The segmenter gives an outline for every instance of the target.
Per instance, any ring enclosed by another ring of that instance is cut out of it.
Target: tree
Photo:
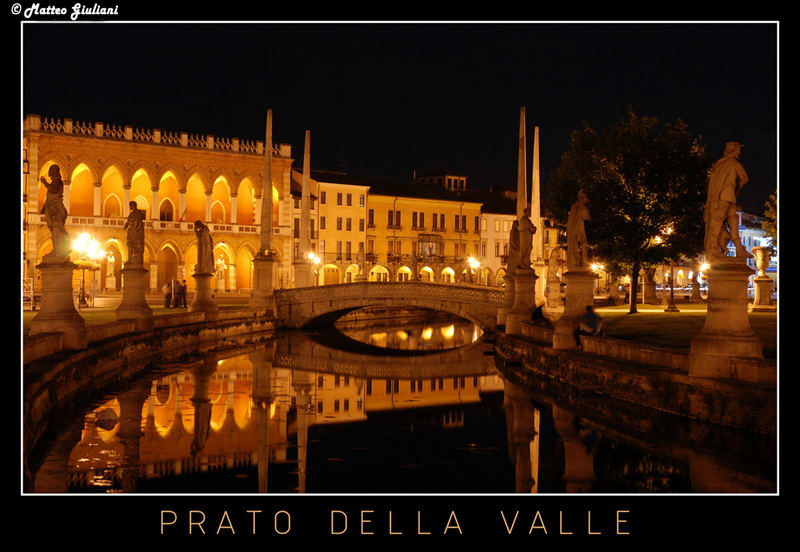
[[[778,217],[777,200],[777,190],[769,196],[769,198],[765,203],[766,208],[764,215],[765,220],[762,223],[762,229],[766,231],[768,236],[771,238],[771,244],[776,250],[778,246],[777,217]]]
[[[572,133],[567,150],[547,183],[547,207],[557,221],[565,224],[569,208],[576,199],[578,190],[583,189],[587,196],[591,219],[586,229],[592,255],[603,262],[611,273],[629,274],[631,278],[630,312],[635,314],[639,270],[682,258],[692,258],[702,251],[704,234],[703,211],[707,189],[707,174],[711,164],[700,136],[694,137],[681,119],[659,127],[657,118],[637,116],[630,108],[620,122],[598,133],[584,122],[581,129]]]

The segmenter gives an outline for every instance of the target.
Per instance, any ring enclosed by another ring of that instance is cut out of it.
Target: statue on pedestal
[[[719,260],[727,256],[727,247],[728,241],[733,241],[736,251],[736,258],[746,258],[751,256],[741,242],[738,230],[738,221],[736,205],[736,199],[743,186],[749,181],[748,176],[738,159],[741,153],[742,144],[738,142],[727,142],[725,148],[723,157],[714,164],[709,173],[708,194],[704,212],[705,232],[704,246],[706,255],[710,261]]]
[[[519,258],[517,266],[521,269],[530,269],[531,262],[530,261],[533,236],[537,230],[530,218],[531,211],[530,207],[526,207],[523,212],[523,216],[519,220],[518,226],[519,242]]]
[[[591,219],[587,204],[587,196],[583,190],[579,190],[577,201],[572,205],[568,215],[567,230],[567,268],[571,270],[582,269],[588,266],[588,247],[584,222]]]
[[[197,240],[197,262],[195,269],[195,273],[215,274],[215,265],[213,255],[213,241],[210,235],[209,228],[202,221],[198,220],[194,222],[194,229]]]
[[[138,209],[138,204],[134,201],[130,201],[130,213],[123,228],[127,229],[128,265],[143,266],[144,240],[144,223],[145,211]]]
[[[70,236],[65,229],[65,224],[67,216],[67,212],[63,202],[63,183],[58,165],[52,165],[49,170],[50,182],[42,175],[41,180],[47,190],[46,198],[41,213],[45,215],[47,227],[50,231],[54,249],[46,257],[68,258],[71,248]]]
[[[507,254],[507,261],[506,265],[509,271],[514,270],[519,265],[520,251],[520,244],[519,223],[518,219],[513,221],[509,234],[509,246]]]

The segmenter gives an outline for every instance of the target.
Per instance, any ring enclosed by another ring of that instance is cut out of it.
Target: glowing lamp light
[[[445,327],[441,327],[440,331],[443,337],[447,339],[452,339],[454,335],[455,331],[455,328],[453,324],[450,325]]]
[[[421,335],[424,340],[430,340],[432,336],[434,330],[430,327],[426,327],[428,328],[423,329]]]
[[[700,268],[700,272],[707,272],[710,267],[709,263],[703,263]]]
[[[314,264],[317,265],[321,263],[321,260],[319,256],[312,252],[309,252],[306,257],[310,261]]]
[[[480,262],[476,259],[470,256],[467,261],[471,269],[475,270],[476,269],[480,266]]]

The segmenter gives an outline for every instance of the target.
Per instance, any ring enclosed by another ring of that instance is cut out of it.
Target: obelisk
[[[518,141],[518,170],[516,204],[516,216],[518,220],[524,214],[524,210],[527,204],[526,183],[526,156],[525,107],[520,107],[520,119]],[[507,261],[506,265],[505,278],[504,303],[498,310],[497,321],[497,325],[504,326],[507,324],[507,316],[514,304],[515,290],[515,279],[513,273],[516,267]]]
[[[525,108],[521,106],[518,160],[517,205],[517,241],[520,245],[517,258],[512,259],[510,253],[507,268],[507,272],[513,280],[513,302],[505,317],[505,329],[507,334],[521,334],[521,322],[529,322],[536,307],[535,298],[535,284],[537,276],[530,266],[530,248],[523,251],[521,234],[519,230],[523,224],[523,219],[530,216],[529,206],[527,202],[526,132]],[[535,240],[535,233],[530,239]]]
[[[307,256],[310,252],[311,241],[310,230],[310,132],[308,129],[305,134],[304,162],[301,195],[301,203],[299,244],[298,255],[293,261],[295,277],[295,287],[305,287],[313,285],[312,278],[311,265]]]
[[[275,255],[272,249],[273,216],[272,193],[272,155],[273,151],[272,132],[272,111],[270,108],[267,112],[266,135],[264,150],[265,160],[262,190],[262,197],[260,223],[260,243],[259,250],[253,259],[254,269],[253,290],[249,305],[257,310],[261,310],[274,312],[275,302],[273,292]]]
[[[531,219],[536,229],[536,232],[533,237],[532,260],[534,271],[539,277],[536,281],[535,288],[535,301],[537,305],[546,303],[545,289],[546,285],[545,279],[541,277],[545,272],[546,261],[544,247],[544,229],[541,214],[539,141],[539,128],[537,125],[534,130],[534,136],[532,170],[531,202],[530,206],[531,210]]]

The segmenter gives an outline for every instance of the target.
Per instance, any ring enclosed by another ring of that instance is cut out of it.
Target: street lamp
[[[321,262],[320,257],[313,252],[309,252],[306,257],[313,265],[313,272],[315,276],[315,285],[319,285],[318,276],[318,268]]]
[[[476,259],[474,257],[470,256],[467,261],[469,265],[470,269],[470,283],[473,283],[473,271],[478,269],[479,265],[480,267],[480,262]]]
[[[80,257],[77,264],[82,271],[81,285],[79,297],[79,307],[88,305],[86,300],[85,287],[85,269],[96,270],[99,268],[98,261],[107,255],[100,247],[99,243],[87,233],[82,233],[73,241],[72,248]]]

